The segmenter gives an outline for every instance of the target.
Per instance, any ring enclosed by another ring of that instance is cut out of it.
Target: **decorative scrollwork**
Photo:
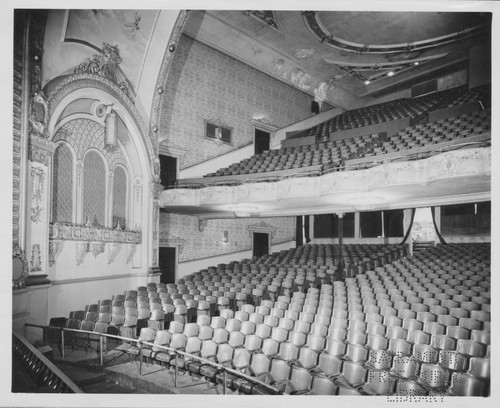
[[[119,65],[122,61],[119,51],[118,46],[103,42],[102,45],[102,49],[99,54],[95,54],[90,58],[86,59],[75,68],[74,73],[77,74],[86,73],[95,74],[109,79],[117,84],[121,90],[123,92],[133,101],[128,84],[124,81],[118,82],[116,73]]]
[[[12,281],[13,289],[19,289],[25,287],[27,278],[29,274],[29,268],[28,264],[26,260],[25,253],[19,247],[15,247],[13,251],[12,260]]]

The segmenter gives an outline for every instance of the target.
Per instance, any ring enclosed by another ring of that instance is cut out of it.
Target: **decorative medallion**
[[[294,52],[294,56],[298,59],[306,59],[312,57],[314,54],[315,56],[316,50],[313,48],[309,48],[311,49],[295,49]]]

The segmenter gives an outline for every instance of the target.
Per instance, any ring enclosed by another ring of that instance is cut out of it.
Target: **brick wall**
[[[160,243],[169,240],[181,240],[183,244],[183,249],[179,256],[178,262],[183,262],[252,249],[252,237],[248,230],[249,225],[258,224],[263,221],[267,224],[277,228],[275,235],[271,242],[272,245],[295,240],[295,217],[257,218],[208,220],[203,230],[199,230],[198,217],[165,213],[160,214]],[[228,231],[228,243],[220,242],[224,231]]]
[[[181,165],[181,169],[191,166],[253,142],[254,132],[251,121],[262,116],[267,122],[279,128],[309,117],[312,97],[233,58],[217,51],[186,36],[182,36],[178,44],[171,72],[168,78],[162,110],[160,114],[160,140],[167,146],[174,146],[188,151]],[[233,130],[232,145],[224,144],[220,146],[204,137],[206,119],[213,121],[218,119]]]

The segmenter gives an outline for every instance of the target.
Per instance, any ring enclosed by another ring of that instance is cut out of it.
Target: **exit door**
[[[167,284],[168,283],[175,283],[176,256],[176,247],[159,247],[159,266],[161,273],[160,282]]]
[[[260,154],[270,148],[270,133],[256,128],[255,131],[254,154]]]
[[[253,235],[253,256],[256,257],[261,257],[261,256],[269,254],[269,234],[267,233],[260,233],[254,232]]]

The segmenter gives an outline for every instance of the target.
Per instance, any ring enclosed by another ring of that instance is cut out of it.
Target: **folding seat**
[[[244,346],[249,352],[253,353],[257,351],[263,352],[261,350],[263,342],[263,340],[258,336],[254,334],[250,334],[252,335],[247,335],[245,338]]]
[[[320,374],[314,374],[312,382],[310,395],[336,395],[338,390],[337,385],[330,379]]]
[[[326,341],[324,337],[315,335],[310,333],[307,337],[307,341],[306,343],[307,347],[317,352],[323,352],[325,347],[325,341]]]
[[[85,314],[86,312],[82,310],[80,310],[78,311],[70,312],[70,319],[80,320],[80,321],[85,319]]]
[[[458,325],[458,318],[444,314],[445,315],[438,315],[437,318],[437,323],[438,323],[446,327],[450,326],[454,326]]]
[[[342,372],[336,381],[338,385],[354,388],[361,386],[365,383],[368,371],[363,365],[352,361],[344,361],[342,368]]]
[[[435,334],[431,336],[431,338],[430,345],[434,348],[438,350],[455,350],[456,346],[456,339],[447,335],[441,334]]]
[[[386,332],[386,337],[389,339],[406,339],[407,337],[407,330],[401,327],[395,326],[388,326]]]
[[[201,316],[197,316],[196,324],[201,327],[204,326],[210,326],[211,321],[211,317],[208,315],[199,315]]]
[[[436,322],[426,322],[428,323],[424,323],[423,331],[431,335],[436,334],[445,334],[446,329],[444,328],[446,327]]]
[[[148,327],[156,331],[163,330],[164,328],[164,314],[163,310],[159,309],[161,310],[153,310],[150,317],[147,322]]]
[[[489,358],[471,357],[469,360],[469,367],[468,374],[481,379],[489,380],[491,375],[491,361]]]
[[[411,380],[401,379],[397,380],[396,390],[395,394],[399,396],[409,397],[422,396],[426,396],[427,392],[419,383]]]
[[[248,320],[244,320],[246,321],[241,322],[240,330],[243,334],[247,336],[247,335],[254,334],[255,332],[256,327],[255,323],[252,322]]]
[[[294,363],[298,358],[298,356],[300,348],[295,345],[291,343],[281,343],[279,346],[279,351],[277,355],[278,358],[285,361],[290,364]]]
[[[398,312],[397,317],[398,317],[403,320],[406,319],[415,319],[417,314],[415,311],[407,309],[400,309]]]
[[[367,336],[365,332],[357,331],[358,330],[353,330],[349,329],[347,333],[347,339],[346,341],[351,344],[365,345],[367,338]]]
[[[487,311],[483,310],[472,310],[470,315],[471,317],[471,319],[473,319],[477,320],[481,322],[487,322],[491,321],[491,313]]]
[[[284,314],[284,317],[295,321],[299,319],[299,312],[295,310],[286,310]]]
[[[422,330],[423,328],[423,323],[420,321],[416,319],[405,319],[404,318],[402,327],[407,330],[409,331],[418,330]]]
[[[454,372],[451,377],[451,385],[447,392],[447,395],[454,396],[466,396],[485,397],[489,395],[489,382],[479,378],[474,377],[466,373],[462,373]]]
[[[472,330],[471,333],[471,337],[470,335],[471,340],[480,343],[487,345],[491,344],[491,332],[488,330]]]
[[[256,326],[255,327],[255,334],[262,338],[263,339],[267,338],[271,336],[271,332],[272,328],[269,326],[265,324],[260,324]]]
[[[327,354],[338,356],[342,356],[346,354],[346,350],[347,346],[345,342],[340,340],[332,339],[328,338],[326,348],[325,350]]]
[[[389,343],[388,350],[391,354],[398,355],[410,355],[411,353],[411,344],[406,341],[405,339],[397,338],[393,338],[389,340]]]
[[[285,342],[288,338],[288,331],[282,328],[278,327],[273,327],[272,330],[271,338],[280,343],[283,342]]]
[[[162,304],[160,303],[150,303],[149,308],[149,309],[151,312],[155,310],[161,310],[162,308]]]
[[[394,355],[392,366],[390,372],[391,375],[398,378],[409,379],[416,379],[418,374],[419,362],[411,354],[410,356],[404,355]]]
[[[450,316],[453,316],[459,318],[459,319],[464,318],[468,318],[469,316],[469,311],[460,307],[452,307],[454,308],[449,308],[449,310],[448,312]]]
[[[369,349],[376,350],[383,350],[387,349],[388,343],[388,339],[382,334],[383,335],[372,334],[368,334],[367,339],[366,345]]]
[[[197,325],[199,324],[193,323],[187,323],[183,328],[183,334],[187,337],[191,337],[198,336],[200,330],[200,326]]]
[[[242,347],[244,347],[243,346],[245,342],[245,335],[238,331],[234,331],[229,333],[229,338],[228,342],[232,347],[236,349]]]
[[[349,320],[348,330],[366,331],[367,324],[364,321],[360,320]]]
[[[271,327],[277,327],[279,324],[279,318],[274,316],[268,315],[264,317],[263,323],[268,325]]]
[[[124,323],[120,327],[120,336],[125,337],[131,338],[136,337],[137,317],[132,315],[125,315],[125,319]]]
[[[240,321],[241,322],[248,321],[249,318],[249,314],[243,311],[236,311],[234,314],[234,318]]]
[[[142,360],[143,355],[142,352],[144,350],[153,348],[151,347],[153,346],[145,345],[144,342],[153,343],[156,335],[156,331],[149,328],[145,327],[141,329],[137,344],[133,345],[126,349],[127,354],[129,354],[131,358],[131,363],[136,355],[139,357],[140,364],[139,369],[139,374],[141,374]]]
[[[211,318],[211,322],[210,325],[214,330],[218,328],[224,328],[226,323],[225,319],[219,316],[215,316]]]
[[[474,341],[475,340],[458,339],[457,344],[456,351],[467,357],[485,357],[486,353],[486,347],[484,344]]]
[[[315,322],[310,327],[310,333],[313,334],[318,335],[322,337],[326,337],[328,333],[328,327],[319,323]]]
[[[179,333],[183,333],[184,328],[184,324],[181,323],[177,321],[172,321],[169,326],[169,327],[168,331],[172,334]]]
[[[393,395],[395,389],[396,383],[396,379],[390,375],[388,371],[374,370],[369,370],[366,379],[366,383],[359,389],[363,394],[368,395]]]
[[[482,328],[482,322],[478,320],[471,318],[460,318],[459,321],[459,326],[464,328],[470,331],[475,330],[481,330]]]
[[[249,314],[254,313],[255,311],[255,307],[254,305],[245,303],[240,306],[239,309],[240,310]]]
[[[369,350],[365,347],[361,345],[353,344],[347,344],[346,352],[344,356],[345,360],[361,363],[365,362],[368,358],[368,354]]]
[[[169,346],[172,337],[171,333],[166,330],[162,330],[156,332],[154,340],[154,346],[150,349],[145,350],[145,355],[153,359],[156,359],[156,356],[160,353],[166,353],[166,351],[158,346]]]
[[[345,340],[347,336],[347,332],[345,329],[341,328],[334,327],[330,327],[328,335],[328,338],[333,340],[333,339],[341,341],[345,341]]]
[[[212,340],[204,340],[201,346],[200,355],[204,360],[208,360],[214,362],[215,362],[216,358],[216,354],[218,346],[217,343]],[[184,364],[186,369],[193,373],[197,375],[201,375],[201,368],[207,363],[197,360],[192,360]]]
[[[281,391],[285,388],[290,375],[291,370],[291,366],[285,361],[277,359],[273,359],[271,363],[270,373],[264,373],[260,374],[257,378],[262,378],[265,382],[278,387]]]
[[[470,337],[470,332],[466,328],[458,326],[448,326],[446,330],[446,335],[455,339],[469,339]]]
[[[332,317],[331,315],[332,320],[337,319],[348,319],[348,312],[343,310],[337,309],[334,308],[333,310]]]
[[[454,350],[440,350],[439,353],[439,360],[438,358],[439,365],[448,370],[457,371],[465,371],[467,368],[468,361],[466,357],[460,353]]]
[[[430,364],[425,363],[421,364],[418,382],[425,388],[429,389],[442,390],[446,389],[449,385],[450,381],[450,374],[448,370],[437,364]]]

